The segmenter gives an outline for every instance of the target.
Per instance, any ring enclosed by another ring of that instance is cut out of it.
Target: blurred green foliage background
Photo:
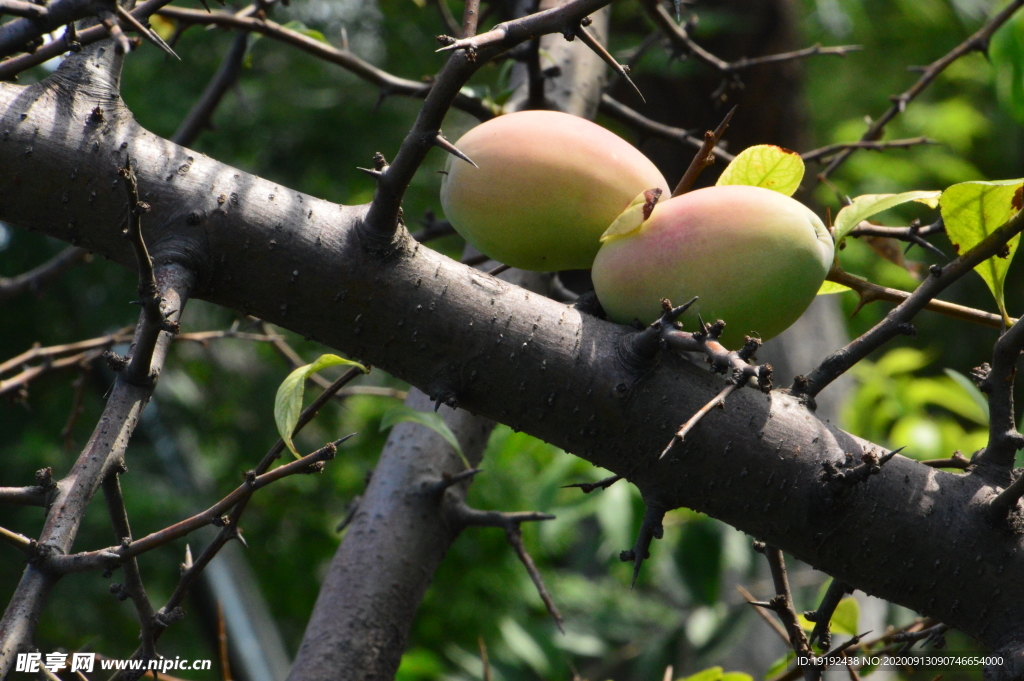
[[[750,666],[784,650],[732,588],[742,582],[758,597],[770,595],[764,569],[742,533],[685,509],[672,512],[635,589],[629,589],[630,567],[617,561],[618,551],[631,546],[643,510],[637,492],[623,483],[589,496],[562,485],[601,478],[605,471],[503,426],[493,436],[469,502],[483,509],[551,511],[559,519],[524,529],[525,540],[567,620],[567,635],[558,635],[524,571],[499,530],[471,529],[460,537],[439,570],[419,613],[399,676],[402,681],[481,678],[479,640],[487,646],[497,680],[564,679],[659,679],[667,663],[681,676],[717,664],[764,674]],[[373,180],[357,171],[377,150],[393,157],[420,104],[397,96],[380,100],[376,90],[350,74],[268,39],[252,40],[246,70],[194,147],[210,156],[310,194],[350,205],[371,200]],[[125,493],[136,536],[164,527],[232,489],[274,441],[273,393],[290,368],[267,344],[223,339],[206,345],[176,343],[145,421],[129,448]],[[833,178],[835,189],[813,183],[813,164],[799,198],[838,210],[838,195],[943,188],[967,180],[1024,176],[1020,122],[1024,122],[1024,17],[1019,17],[994,40],[991,59],[977,53],[955,63],[887,129],[887,138],[927,135],[941,144],[899,151],[857,153]],[[807,141],[813,145],[854,140],[917,76],[906,67],[930,63],[958,43],[994,11],[987,0],[806,0],[789,4],[803,44],[858,43],[866,49],[844,59],[818,58],[802,63]],[[321,477],[291,477],[256,494],[242,521],[252,565],[287,647],[294,653],[328,562],[342,536],[334,530],[371,470],[387,434],[378,432],[381,415],[399,402],[395,398],[356,396],[328,407],[297,441],[307,451],[345,433],[356,432]],[[983,444],[987,413],[962,376],[989,357],[996,332],[924,312],[915,339],[902,339],[855,369],[842,423],[851,431],[920,458],[946,457],[958,448],[968,456]],[[37,295],[24,296],[0,306],[0,360],[38,343],[49,345],[98,336],[136,321],[134,275],[95,258]],[[431,76],[443,64],[432,36],[446,32],[433,5],[406,0],[297,0],[273,11],[276,21],[298,20],[339,45],[343,26],[355,52],[394,74],[415,79]],[[85,377],[83,411],[62,439],[74,397],[71,371],[34,382],[25,398],[0,403],[0,486],[30,485],[35,470],[50,465],[58,476],[66,472],[99,415],[112,376],[97,364]],[[233,39],[224,31],[192,28],[178,42],[179,63],[146,45],[126,60],[123,97],[143,126],[169,137],[197,98]],[[90,573],[64,578],[53,595],[37,634],[41,651],[91,649],[112,657],[127,657],[136,647],[138,629],[133,609],[108,594],[109,579]],[[57,253],[64,245],[10,226],[0,226],[0,276],[17,275]],[[151,599],[159,606],[174,588],[187,542],[196,553],[202,542],[192,537],[146,555],[140,561]],[[911,288],[914,277],[853,239],[840,258],[844,268],[887,286]],[[194,615],[169,630],[159,645],[165,656],[215,657],[213,637]],[[436,210],[442,152],[432,152],[404,200],[409,226],[428,210]],[[686,8],[700,17],[696,40],[720,40],[744,20],[728,3],[698,2]],[[631,49],[651,31],[634,3],[622,0],[613,9],[613,49]],[[647,53],[634,72],[682,79],[705,68],[657,49]],[[235,314],[196,300],[188,305],[182,328],[187,331],[222,329],[239,320]],[[989,310],[996,308],[980,277],[970,276],[950,288],[943,298]],[[106,547],[112,537],[101,502],[91,509],[75,547]],[[43,520],[40,509],[0,507],[0,524],[33,537]],[[0,554],[0,601],[9,599],[23,566],[20,555],[8,549]],[[824,577],[793,567],[799,609],[812,609]],[[471,85],[500,101],[508,69],[499,65],[484,67]],[[860,333],[882,318],[889,305],[875,302],[848,321],[850,334]],[[1024,308],[1019,264],[1010,269],[1006,300],[1012,315]],[[887,224],[934,220],[935,214],[922,207],[883,216]],[[474,121],[453,111],[444,130],[454,140]],[[285,334],[308,362],[327,349]],[[458,236],[430,244],[452,256],[462,251]],[[405,388],[376,370],[362,383]],[[915,248],[906,257],[928,264],[936,258]],[[902,624],[912,615],[892,607],[889,620]],[[857,297],[846,292],[841,303],[852,314]],[[176,482],[184,477],[199,481],[198,491]],[[629,137],[628,128],[599,119]],[[39,68],[22,82],[47,75]],[[770,649],[755,654],[757,639]]]

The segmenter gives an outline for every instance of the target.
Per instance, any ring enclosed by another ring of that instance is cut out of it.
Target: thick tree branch
[[[937,618],[997,649],[1013,650],[1024,633],[1024,559],[1018,558],[1020,538],[992,525],[983,502],[996,489],[979,476],[949,474],[898,456],[854,488],[838,491],[821,480],[822,463],[882,450],[818,420],[799,401],[779,392],[736,391],[726,411],[716,411],[682,443],[679,458],[656,459],[682,414],[693,414],[721,388],[719,380],[669,352],[638,364],[625,351],[636,333],[474,271],[414,243],[402,228],[395,235],[400,248],[387,261],[363,247],[358,230],[366,208],[339,206],[291,191],[166,142],[141,129],[121,107],[103,100],[108,113],[102,130],[68,122],[87,120],[97,100],[63,95],[59,80],[27,87],[0,85],[0,120],[11,136],[0,148],[0,166],[17,168],[16,174],[0,174],[0,220],[71,240],[131,268],[134,256],[110,226],[123,212],[123,190],[111,187],[113,169],[107,161],[126,142],[138,164],[140,192],[153,208],[147,218],[147,241],[155,262],[180,259],[198,273],[198,296],[258,316],[371,362],[437,396],[454,395],[461,405],[556,444],[637,484],[646,498],[669,508],[685,505],[719,518],[848,584]],[[964,603],[987,603],[997,587],[1007,608],[965,608]],[[218,195],[238,195],[238,203],[218,204]],[[868,559],[862,547],[878,547]]]

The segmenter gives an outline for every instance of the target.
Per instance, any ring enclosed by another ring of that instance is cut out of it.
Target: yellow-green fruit
[[[456,146],[480,167],[450,156],[442,183],[441,202],[446,216],[458,233],[479,251],[501,262],[522,269],[544,271],[590,268],[600,245],[599,237],[638,193],[651,188],[666,190],[667,183],[655,166],[637,149],[613,133],[589,121],[560,112],[528,111],[503,115],[475,127],[456,142]]]
[[[677,306],[698,295],[699,300],[684,317],[684,326],[693,332],[697,312],[708,324],[720,318],[728,324],[722,342],[737,348],[745,334],[770,339],[791,325],[811,303],[830,268],[834,250],[832,238],[819,218],[802,204],[778,192],[757,187],[733,185],[701,189],[657,204],[646,221],[635,231],[607,239],[597,256],[592,272],[596,295],[611,319],[624,324],[636,319],[648,324],[660,316],[660,299],[668,298]]]

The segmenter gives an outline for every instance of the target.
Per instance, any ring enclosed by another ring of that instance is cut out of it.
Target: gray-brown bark
[[[444,440],[425,428],[402,426],[392,431],[345,538],[333,558],[289,676],[294,681],[392,679],[398,666],[416,611],[440,561],[463,528],[456,514],[473,479],[457,484],[444,496],[423,495],[422,484],[434,484],[445,475],[454,475],[465,467]],[[593,117],[605,64],[583,44],[549,36],[543,39],[546,50],[564,66],[560,77],[550,82],[548,102],[576,115]],[[440,413],[459,438],[470,464],[477,465],[495,422],[460,409],[442,408]],[[513,269],[501,277],[536,292],[548,282],[547,276]],[[430,410],[434,404],[420,391],[412,390],[405,404],[420,410]],[[593,28],[603,36],[607,30],[608,10],[596,12]],[[491,261],[480,266],[485,272],[498,264]],[[523,74],[527,70],[518,64],[514,73]],[[518,99],[520,105],[526,105],[525,97]]]
[[[131,268],[134,256],[112,225],[123,215],[123,190],[111,183],[129,151],[136,164],[142,198],[151,204],[146,237],[156,263],[175,262],[196,272],[198,297],[260,316],[368,361],[438,397],[530,433],[624,476],[640,488],[648,504],[665,508],[687,506],[717,517],[860,589],[937,618],[998,649],[1014,650],[1024,636],[1024,567],[1019,536],[993,523],[982,504],[997,490],[981,476],[944,473],[897,456],[880,473],[848,488],[822,482],[822,463],[880,449],[819,421],[802,403],[780,392],[737,391],[724,411],[713,413],[663,462],[656,459],[681,419],[693,413],[722,388],[720,379],[676,357],[635,347],[636,333],[467,268],[412,242],[401,228],[389,257],[363,247],[356,229],[366,208],[339,206],[291,191],[162,140],[140,128],[108,89],[73,90],[74,72],[28,88],[0,85],[0,219],[76,243]]]
[[[454,516],[454,507],[464,502],[468,480],[438,493],[430,489],[466,467],[442,437],[416,424],[402,423],[394,428],[342,543],[326,575],[289,678],[310,681],[317,679],[390,680],[398,667],[412,620],[439,563],[462,528]],[[476,465],[481,457],[494,423],[465,411],[442,407],[446,419],[471,464]],[[425,395],[415,390],[406,403],[421,411],[432,410],[433,402]]]

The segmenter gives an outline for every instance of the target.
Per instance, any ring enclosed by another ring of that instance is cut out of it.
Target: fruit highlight
[[[732,185],[701,189],[656,204],[644,220],[641,197],[609,229],[592,270],[595,293],[611,320],[621,323],[652,322],[660,316],[660,301],[665,297],[678,304],[698,295],[699,299],[683,319],[696,320],[698,312],[707,323],[720,319],[728,323],[722,341],[729,347],[739,347],[745,334],[769,340],[795,322],[812,301],[832,264],[834,249],[832,238],[821,220],[805,206],[783,194],[759,187]]]
[[[455,145],[480,167],[449,156],[441,190],[441,202],[446,216],[458,233],[481,252],[507,265],[529,270],[546,271],[590,268],[600,247],[600,236],[638,193],[657,187],[667,192],[667,184],[660,172],[640,151],[615,134],[587,120],[559,112],[527,111],[504,115],[471,129]]]

